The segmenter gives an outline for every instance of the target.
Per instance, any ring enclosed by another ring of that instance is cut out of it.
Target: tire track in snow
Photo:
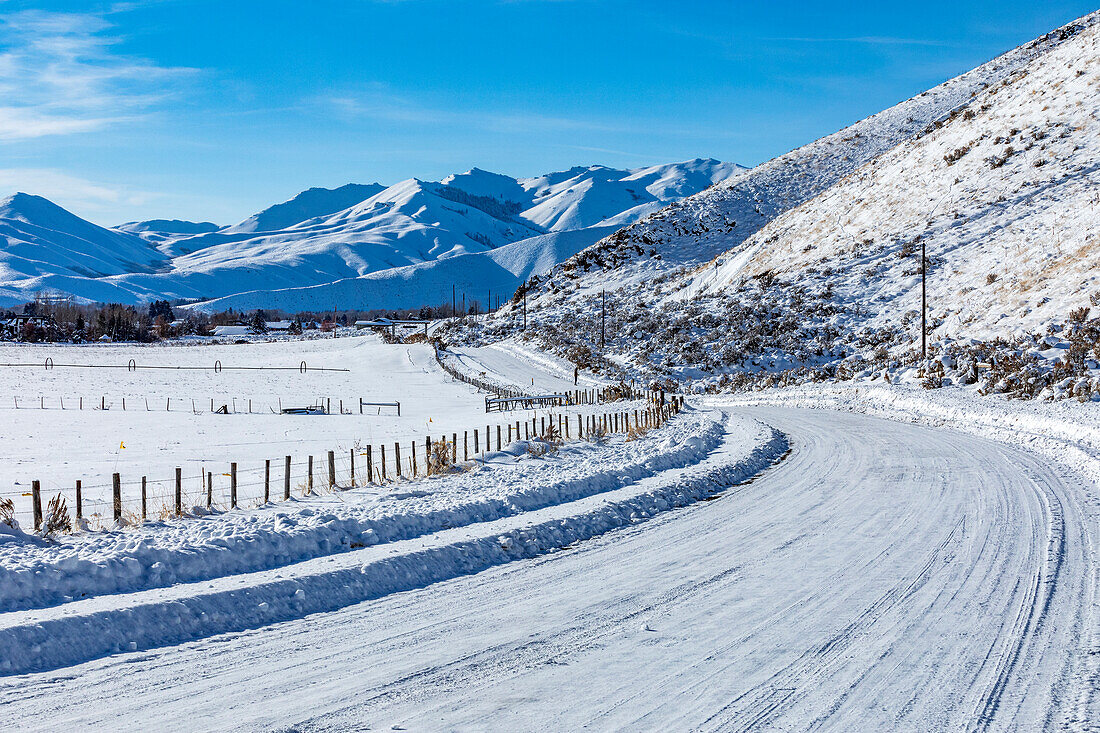
[[[1087,530],[1072,499],[1073,477],[1054,472],[1026,453],[951,433],[851,416],[767,409],[754,413],[792,435],[793,452],[784,463],[721,499],[662,514],[561,551],[312,617],[141,654],[104,659],[54,675],[0,681],[0,698],[21,694],[14,723],[28,727],[178,722],[182,709],[197,728],[343,730],[355,727],[422,729],[735,729],[753,722],[770,729],[959,730],[973,725],[979,705],[998,682],[998,665],[1018,641],[1008,636],[1029,603],[1036,609],[1017,660],[1001,686],[988,728],[1044,729],[1076,712],[1076,680],[1093,578]],[[1062,505],[1061,557],[1047,532],[1058,534],[1056,501],[1046,513],[1035,491],[1050,492]],[[1042,566],[1044,590],[1029,601],[1024,586]],[[127,690],[125,673],[141,675],[144,690]]]

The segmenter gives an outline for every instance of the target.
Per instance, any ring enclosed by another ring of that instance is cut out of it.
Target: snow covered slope
[[[705,263],[723,253],[726,258],[734,256],[744,242],[780,214],[805,203],[900,143],[911,140],[970,103],[976,95],[1011,78],[1028,65],[1071,40],[1073,35],[1059,29],[921,94],[844,129],[730,178],[726,183],[688,197],[624,229],[563,264],[555,281],[542,290],[604,288],[610,282],[647,284],[655,273]]]
[[[304,221],[336,212],[352,206],[382,191],[385,187],[377,183],[367,185],[357,184],[347,184],[335,189],[327,189],[318,187],[310,188],[287,201],[270,207],[236,225],[225,229],[224,233],[246,233],[275,231],[287,228]]]
[[[275,308],[292,312],[302,310],[325,310],[356,307],[369,303],[370,307],[396,309],[451,303],[452,286],[459,296],[482,304],[482,311],[491,296],[494,306],[507,300],[523,282],[532,276],[539,275],[618,228],[611,225],[534,236],[484,252],[463,254],[400,267],[396,267],[318,285],[271,290],[259,289],[212,299],[184,308],[212,313],[228,310],[249,311],[258,308]]]
[[[0,201],[0,301],[6,300],[3,294],[8,290],[4,285],[18,283],[21,292],[30,294],[51,284],[54,277],[93,278],[130,272],[153,272],[167,265],[167,258],[150,243],[132,234],[103,228],[79,218],[44,198],[23,193],[18,193]]]
[[[715,272],[697,273],[682,293],[719,293],[767,270],[784,280],[820,281],[844,301],[864,305],[871,327],[898,325],[913,317],[920,304],[920,247],[925,245],[930,259],[929,296],[935,336],[984,339],[1041,329],[1049,322],[1067,317],[1070,310],[1087,306],[1100,289],[1100,48],[1100,25],[1093,19],[1065,30],[1066,41],[974,96],[967,105],[941,123],[879,157],[806,204],[775,219],[745,243],[743,254],[725,258]]]
[[[212,222],[194,222],[179,220],[169,220],[159,219],[154,220],[135,222],[129,222],[113,227],[115,230],[134,234],[157,245],[160,251],[169,256],[175,256],[182,253],[180,249],[174,246],[175,242],[182,239],[188,239],[199,235],[217,231],[220,227]]]
[[[312,189],[230,227],[181,237],[193,224],[174,222],[124,224],[125,235],[137,234],[160,246],[160,267],[118,267],[108,270],[58,272],[46,266],[35,272],[47,278],[31,283],[19,280],[20,270],[0,280],[0,305],[15,305],[44,287],[91,300],[133,303],[162,298],[207,300],[249,294],[242,299],[254,307],[312,308],[316,302],[332,308],[334,298],[345,308],[396,307],[397,303],[414,306],[437,301],[433,292],[444,279],[448,293],[458,270],[471,293],[495,289],[508,296],[525,277],[544,270],[614,230],[673,201],[729,177],[739,166],[712,160],[701,160],[634,170],[617,170],[600,166],[582,167],[531,179],[517,179],[476,169],[435,182],[410,179],[386,188],[351,184],[337,189]],[[492,253],[503,246],[524,242],[516,251],[435,269],[447,258]]]

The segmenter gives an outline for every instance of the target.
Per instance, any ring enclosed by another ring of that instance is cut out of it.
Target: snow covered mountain
[[[634,170],[617,170],[600,166],[580,167],[535,178],[517,179],[476,169],[435,182],[410,179],[391,186],[350,184],[336,189],[311,189],[284,203],[269,208],[236,225],[212,230],[209,224],[158,221],[123,224],[115,234],[148,250],[149,265],[61,273],[44,262],[34,283],[23,281],[17,268],[0,281],[0,305],[12,305],[45,288],[92,300],[133,303],[162,298],[216,300],[202,309],[276,307],[276,302],[291,310],[334,307],[357,308],[417,306],[434,299],[438,282],[460,270],[471,291],[511,291],[528,276],[544,270],[609,233],[682,197],[724,180],[741,168],[733,164],[701,159]],[[510,255],[488,256],[501,247],[526,242]],[[456,267],[442,265],[446,259],[472,255]]]
[[[41,197],[20,192],[0,201],[0,302],[22,301],[41,289],[53,289],[53,283],[86,280],[125,273],[140,272],[150,273],[167,266],[167,257],[152,244],[133,234],[100,227],[78,217]]]
[[[174,256],[182,253],[173,245],[177,241],[216,231],[220,228],[212,222],[194,222],[179,220],[168,220],[160,219],[147,221],[129,222],[113,227],[115,230],[134,234],[156,245],[161,252],[169,256]]]
[[[527,304],[543,346],[593,359],[607,369],[720,385],[829,378],[912,366],[921,333],[921,248],[928,249],[929,341],[950,365],[970,361],[967,379],[976,380],[976,364],[995,361],[1017,371],[990,378],[990,383],[1018,385],[1049,367],[1065,378],[1089,377],[1100,351],[1093,343],[1100,321],[1088,315],[1100,305],[1100,17],[1098,11],[915,98],[671,206],[577,254],[539,280]],[[594,294],[609,290],[611,343],[605,352],[595,347],[599,300]],[[454,336],[488,341],[515,333],[516,313],[506,308],[485,332]],[[1024,339],[994,359],[999,339]]]
[[[386,189],[380,183],[367,184],[347,184],[336,189],[310,188],[287,201],[270,207],[234,226],[226,228],[222,233],[250,233],[275,231],[287,228],[304,221],[340,211],[356,204]]]

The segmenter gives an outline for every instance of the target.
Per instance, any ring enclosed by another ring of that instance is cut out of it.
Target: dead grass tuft
[[[59,492],[48,504],[42,532],[44,537],[51,537],[61,533],[72,533],[72,524],[65,500]]]
[[[0,522],[12,528],[16,527],[15,514],[15,509],[13,501],[7,498],[0,498]]]

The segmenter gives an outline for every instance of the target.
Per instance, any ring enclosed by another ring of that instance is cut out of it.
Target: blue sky
[[[437,178],[475,166],[521,177],[593,162],[626,168],[704,156],[754,165],[896,103],[1096,8],[1074,0],[926,0],[922,3],[531,0],[396,0],[49,2],[0,1],[0,196],[18,190],[41,194],[102,225],[155,217],[233,222],[311,186]]]

